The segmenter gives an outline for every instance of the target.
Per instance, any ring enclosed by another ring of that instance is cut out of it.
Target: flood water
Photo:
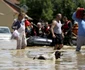
[[[26,49],[22,50],[4,50],[0,49],[0,70],[85,70],[85,50],[83,49],[82,48],[81,53],[79,53],[75,52],[75,49],[73,48],[65,48],[61,50],[62,54],[61,58],[57,60],[52,60],[54,59],[50,60],[41,60],[37,59],[33,60],[33,57],[37,56],[35,55],[46,54],[52,54],[54,51],[52,47],[45,47],[47,46],[43,47],[44,46],[40,47],[35,47],[36,46],[32,47],[27,47]]]

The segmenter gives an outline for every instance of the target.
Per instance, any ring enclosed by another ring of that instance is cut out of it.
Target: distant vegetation
[[[34,19],[39,20],[39,19],[47,21],[51,21],[55,16],[57,13],[61,13],[66,16],[70,19],[71,19],[72,14],[76,9],[78,7],[85,7],[85,0],[20,0],[20,3],[21,5],[26,4],[28,8],[28,10],[27,14]]]

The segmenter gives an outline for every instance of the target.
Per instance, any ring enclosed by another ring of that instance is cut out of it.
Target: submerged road
[[[52,54],[54,52],[53,47],[45,46],[40,46],[36,47],[38,46],[35,46],[31,47],[27,47],[26,49],[20,50],[6,50],[0,49],[0,70],[85,70],[85,50],[83,46],[81,52],[82,53],[79,53],[75,52],[75,47],[63,46],[65,47],[61,50],[62,54],[61,58],[57,60],[39,60],[37,59],[33,60],[33,57],[37,55],[44,54]]]

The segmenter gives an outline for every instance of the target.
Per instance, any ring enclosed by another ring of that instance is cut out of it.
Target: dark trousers
[[[72,35],[65,35],[64,40],[64,45],[71,45],[72,43]]]

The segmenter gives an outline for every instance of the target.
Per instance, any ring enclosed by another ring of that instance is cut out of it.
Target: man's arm
[[[53,30],[56,24],[55,19],[54,21],[53,19],[51,28],[52,36],[55,37],[54,30]]]
[[[70,22],[68,23],[69,29],[68,28],[67,32],[72,31],[72,22]]]
[[[15,22],[16,23],[15,21],[14,21],[11,27],[11,28],[15,30],[16,29],[17,29]]]
[[[74,12],[72,16],[72,19],[78,22],[82,19],[78,19],[76,16],[76,12]]]
[[[20,22],[18,21],[14,21],[12,27],[12,29],[17,30],[21,27]]]

